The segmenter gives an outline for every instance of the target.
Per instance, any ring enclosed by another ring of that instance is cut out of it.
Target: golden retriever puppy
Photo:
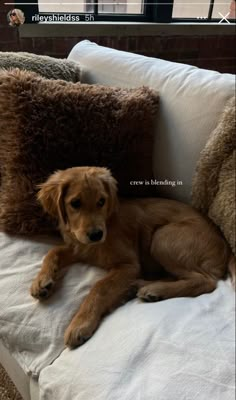
[[[181,296],[195,296],[213,291],[216,287],[217,281],[226,275],[228,262],[235,266],[229,247],[214,225],[189,206],[176,201],[157,198],[149,198],[130,200],[118,200],[116,190],[117,183],[107,168],[89,167],[76,167],[54,173],[42,186],[37,196],[46,212],[58,219],[60,230],[66,244],[53,248],[44,258],[42,267],[31,288],[31,295],[40,300],[47,298],[55,289],[56,284],[66,272],[68,266],[76,262],[83,262],[103,268],[108,272],[106,276],[95,284],[72,320],[65,333],[65,344],[72,348],[82,344],[93,335],[105,315],[135,295],[146,301],[156,301]],[[162,279],[151,281],[154,275],[156,279],[159,273]]]

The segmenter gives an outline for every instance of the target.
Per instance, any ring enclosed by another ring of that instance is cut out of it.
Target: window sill
[[[23,25],[19,28],[20,38],[57,37],[78,37],[101,36],[165,36],[178,35],[185,36],[193,36],[198,35],[202,36],[219,35],[235,35],[235,24],[211,23],[144,23],[132,22],[128,23],[120,22],[80,22],[75,24],[69,23],[59,23],[51,24],[47,23],[33,24],[27,24]]]

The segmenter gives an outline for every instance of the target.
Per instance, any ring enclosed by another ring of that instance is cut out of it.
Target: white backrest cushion
[[[125,87],[137,87],[145,85],[158,90],[161,97],[160,110],[158,118],[153,155],[153,169],[156,182],[152,182],[157,188],[160,196],[173,198],[186,202],[190,202],[191,183],[196,164],[199,158],[200,152],[203,148],[210,134],[217,124],[220,115],[228,99],[234,95],[235,87],[235,76],[230,74],[223,74],[213,71],[204,70],[188,65],[147,57],[103,47],[86,40],[77,44],[69,54],[68,59],[80,63],[82,67],[82,82],[86,83]],[[166,181],[164,186],[159,181]]]

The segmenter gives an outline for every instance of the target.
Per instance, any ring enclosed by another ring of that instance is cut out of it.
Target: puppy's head
[[[48,180],[40,186],[40,190],[38,193],[38,198],[46,212],[59,220],[61,229],[68,232],[81,243],[86,244],[92,244],[104,242],[106,238],[107,228],[106,229],[107,222],[111,215],[116,212],[118,203],[117,196],[117,183],[108,169],[96,167],[75,167],[63,171],[59,171],[50,176]]]

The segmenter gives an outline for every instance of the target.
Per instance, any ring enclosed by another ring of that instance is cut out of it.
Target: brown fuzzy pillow
[[[62,79],[67,81],[76,82],[80,81],[80,65],[72,61],[65,59],[60,59],[52,57],[25,52],[0,52],[0,69],[8,69],[18,68],[22,70],[32,71],[48,79]]]
[[[152,156],[154,124],[159,102],[157,93],[145,87],[134,89],[122,89],[76,83],[70,83],[58,80],[48,80],[34,73],[16,69],[11,71],[0,71],[0,160],[1,176],[0,199],[0,229],[10,233],[35,233],[48,231],[52,224],[48,216],[44,215],[39,205],[35,199],[36,185],[43,182],[54,170],[77,166],[107,166],[118,180],[120,194],[135,196],[151,195],[151,188],[143,184],[139,186],[130,185],[130,181],[150,180],[152,176]]]
[[[192,192],[192,202],[193,206],[209,217],[221,230],[231,247],[234,254],[236,254],[235,229],[236,223],[236,208],[235,185],[236,179],[235,175],[236,157],[236,131],[235,96],[228,101],[216,127],[212,133],[207,143],[200,156],[193,179]]]

